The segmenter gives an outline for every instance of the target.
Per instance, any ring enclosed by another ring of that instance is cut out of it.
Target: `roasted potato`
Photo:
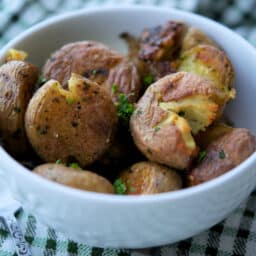
[[[41,87],[34,95],[29,103],[26,114],[25,119],[26,132],[31,143],[35,150],[41,158],[47,162],[55,162],[57,158],[65,162],[71,157],[75,158],[82,166],[90,164],[101,157],[110,145],[116,129],[117,123],[117,116],[115,108],[105,88],[77,74],[72,74],[71,78],[68,83],[70,89],[64,90],[56,80],[50,80]]]
[[[213,122],[221,109],[221,107],[218,103],[220,95],[220,91],[216,87],[214,83],[195,74],[183,72],[179,72],[165,77],[159,80],[148,88],[137,104],[136,110],[131,117],[130,124],[131,132],[135,143],[140,150],[149,160],[167,165],[179,169],[187,169],[198,152],[192,133],[196,134],[201,130],[203,130]]]
[[[172,21],[168,21],[165,25],[152,28],[145,29],[142,33],[140,37],[140,45],[139,58],[143,60],[150,61],[158,61],[171,60],[176,52],[180,47],[182,38],[185,31],[185,26],[183,23]]]
[[[3,142],[5,146],[9,152],[15,155],[20,155],[26,152],[28,145],[24,125],[24,117],[28,102],[32,96],[33,91],[38,77],[38,73],[37,69],[34,65],[21,61],[10,61],[0,67],[0,132]]]
[[[218,48],[219,47],[216,43],[200,30],[194,27],[189,27],[186,32],[184,37],[182,41],[181,52],[187,51],[188,50],[198,45],[202,44],[206,45],[210,45],[214,46]]]
[[[119,179],[125,184],[126,190],[126,194],[130,195],[135,194],[153,194],[166,192],[171,191],[178,190],[182,188],[182,182],[181,178],[174,170],[152,162],[140,162],[133,165],[128,169],[121,173]]]
[[[230,99],[234,99],[236,92],[234,86],[234,72],[233,67],[230,61],[224,52],[217,48],[210,45],[198,45],[183,53],[181,57],[178,70],[181,71],[193,72],[203,77],[211,80],[215,82],[217,87],[222,91],[223,104],[227,103]]]
[[[139,97],[140,93],[142,89],[142,83],[140,75],[136,65],[130,60],[129,59],[125,59],[110,70],[109,75],[105,83],[106,87],[112,98],[113,103],[118,101],[118,96],[121,92],[127,96],[129,102],[133,103],[136,102]]]
[[[76,73],[96,82],[100,84],[106,80],[108,76],[110,69],[118,64],[123,58],[123,56],[101,43],[92,41],[81,41],[67,44],[62,47],[52,54],[50,58],[46,62],[43,68],[43,76],[47,79],[54,79],[58,81],[67,89],[67,83],[72,73]]]
[[[224,123],[216,123],[214,124],[206,129],[207,130],[198,133],[195,137],[196,144],[202,149],[204,149],[211,143],[217,139],[221,136],[232,131],[233,129],[232,127],[227,125]]]
[[[97,192],[102,193],[114,193],[113,187],[111,183],[107,179],[92,172],[79,169],[75,169],[61,164],[55,164],[47,163],[49,164],[44,164],[37,167],[33,170],[33,172],[47,179],[64,185],[82,190]]]
[[[250,156],[256,149],[256,139],[247,129],[241,128],[234,128],[230,131],[223,134],[225,135],[220,136],[209,144],[206,149],[204,158],[201,161],[198,166],[193,169],[188,177],[188,181],[190,186],[192,186],[208,181],[217,177],[229,171],[238,165]]]

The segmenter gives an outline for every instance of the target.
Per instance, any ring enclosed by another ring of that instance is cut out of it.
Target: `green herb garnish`
[[[219,153],[219,158],[221,159],[225,159],[226,156],[224,150],[220,150]]]
[[[134,105],[130,103],[129,102],[127,96],[125,94],[121,93],[119,96],[117,106],[117,113],[120,120],[123,124],[127,125],[129,122],[130,117],[134,111]]]
[[[56,163],[57,164],[61,164],[62,162],[60,159],[56,160],[55,164]]]
[[[205,158],[207,154],[206,151],[200,151],[198,155],[197,160],[198,163],[202,162]]]
[[[66,100],[67,104],[71,105],[72,104],[76,101],[72,98],[67,98]]]
[[[160,130],[162,128],[158,127],[155,127],[154,130],[156,132]]]
[[[96,69],[91,71],[92,75],[96,75],[98,71]]]
[[[41,75],[40,75],[38,79],[38,84],[40,84],[40,85],[45,83],[47,80],[46,78]]]
[[[118,89],[117,85],[113,84],[112,87],[112,91],[115,95],[117,93]]]
[[[144,85],[147,86],[148,86],[154,82],[154,76],[151,74],[147,74],[149,75],[144,76],[143,81],[144,81]]]
[[[130,192],[135,192],[135,188],[131,186],[129,189]]]
[[[78,163],[74,162],[72,163],[71,164],[70,162],[69,167],[76,169],[81,169]]]
[[[113,185],[115,193],[121,195],[125,194],[127,190],[126,184],[119,178],[120,179],[116,179]]]

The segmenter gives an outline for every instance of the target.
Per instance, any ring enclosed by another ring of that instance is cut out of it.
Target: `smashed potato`
[[[181,178],[174,170],[152,162],[140,162],[133,165],[129,168],[121,173],[119,179],[125,184],[126,190],[126,194],[130,195],[135,194],[139,195],[146,194],[153,194],[160,193],[177,190],[182,188],[182,182]]]
[[[215,82],[217,87],[222,91],[223,104],[227,103],[231,99],[235,99],[236,91],[234,87],[234,72],[233,67],[230,61],[224,52],[217,48],[210,45],[198,45],[183,53],[180,58],[180,62],[178,70],[181,71],[191,72],[199,75],[203,77],[211,80]]]
[[[221,109],[218,104],[220,93],[214,84],[210,81],[191,73],[179,72],[165,77],[159,80],[148,88],[138,103],[136,110],[131,118],[130,124],[132,135],[137,146],[148,159],[179,169],[185,169],[189,167],[193,159],[197,153],[197,148],[192,134],[196,134],[201,130],[203,130],[213,122]]]
[[[114,192],[112,184],[106,179],[92,172],[79,169],[75,169],[61,164],[52,164],[44,164],[37,167],[33,170],[33,172],[49,180],[71,187],[83,190],[110,194]]]
[[[35,94],[29,103],[25,118],[26,131],[29,139],[33,147],[40,157],[47,162],[54,162],[59,159],[66,163],[69,158],[74,158],[83,166],[87,165],[100,158],[110,145],[116,129],[117,123],[117,116],[115,108],[110,97],[104,88],[93,82],[76,74],[72,74],[72,76],[68,83],[69,90],[64,90],[56,80],[51,80],[44,84]]]
[[[247,129],[241,128],[231,128],[231,130],[226,132],[213,141],[207,146],[205,151],[205,155],[201,161],[198,166],[193,169],[188,177],[188,181],[190,186],[198,185],[199,184],[208,181],[221,175],[229,171],[238,165],[250,156],[256,149],[256,139]]]
[[[33,65],[22,61],[10,61],[0,67],[0,131],[3,142],[9,152],[15,155],[19,155],[25,153],[28,148],[27,138],[26,137],[24,125],[24,117],[27,106],[29,101],[32,96],[33,91],[38,77],[38,72],[37,68]]]

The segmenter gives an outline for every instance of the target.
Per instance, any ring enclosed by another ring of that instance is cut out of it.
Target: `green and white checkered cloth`
[[[124,250],[92,248],[84,244],[77,243],[57,232],[51,228],[46,227],[32,216],[22,211],[18,216],[18,220],[23,230],[26,239],[31,246],[33,255],[38,256],[113,256],[146,256],[150,255],[173,256],[200,256],[204,255],[215,256],[256,256],[256,190],[248,199],[225,220],[208,230],[190,239],[174,244],[156,248],[152,248],[141,250]],[[144,0],[87,0],[89,1],[78,0],[0,0],[0,47],[21,32],[32,25],[50,16],[67,11],[84,8],[96,5],[123,4],[148,4],[179,8],[199,13],[205,15],[221,22],[227,25],[239,33],[256,46],[256,0]],[[11,239],[7,231],[0,221],[0,256],[11,256],[15,255],[15,250]]]

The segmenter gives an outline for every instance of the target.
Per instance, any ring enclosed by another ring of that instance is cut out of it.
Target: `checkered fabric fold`
[[[200,256],[204,255],[215,256],[256,256],[256,191],[251,194],[249,198],[244,202],[225,220],[206,231],[194,237],[175,244],[141,250],[109,249],[93,248],[86,245],[75,242],[52,229],[44,226],[33,216],[22,211],[18,216],[18,220],[23,230],[26,240],[30,244],[33,255],[38,256],[114,256],[146,256],[150,255],[173,256]],[[149,4],[161,6],[174,7],[196,12],[207,16],[227,25],[239,33],[256,46],[256,0],[172,0],[91,0],[87,1],[77,0],[40,0],[36,1],[30,0],[0,0],[0,47],[16,36],[30,26],[50,16],[67,11],[84,8],[97,5],[128,4]],[[0,256],[11,256],[16,255],[13,244],[8,232],[0,221]]]

